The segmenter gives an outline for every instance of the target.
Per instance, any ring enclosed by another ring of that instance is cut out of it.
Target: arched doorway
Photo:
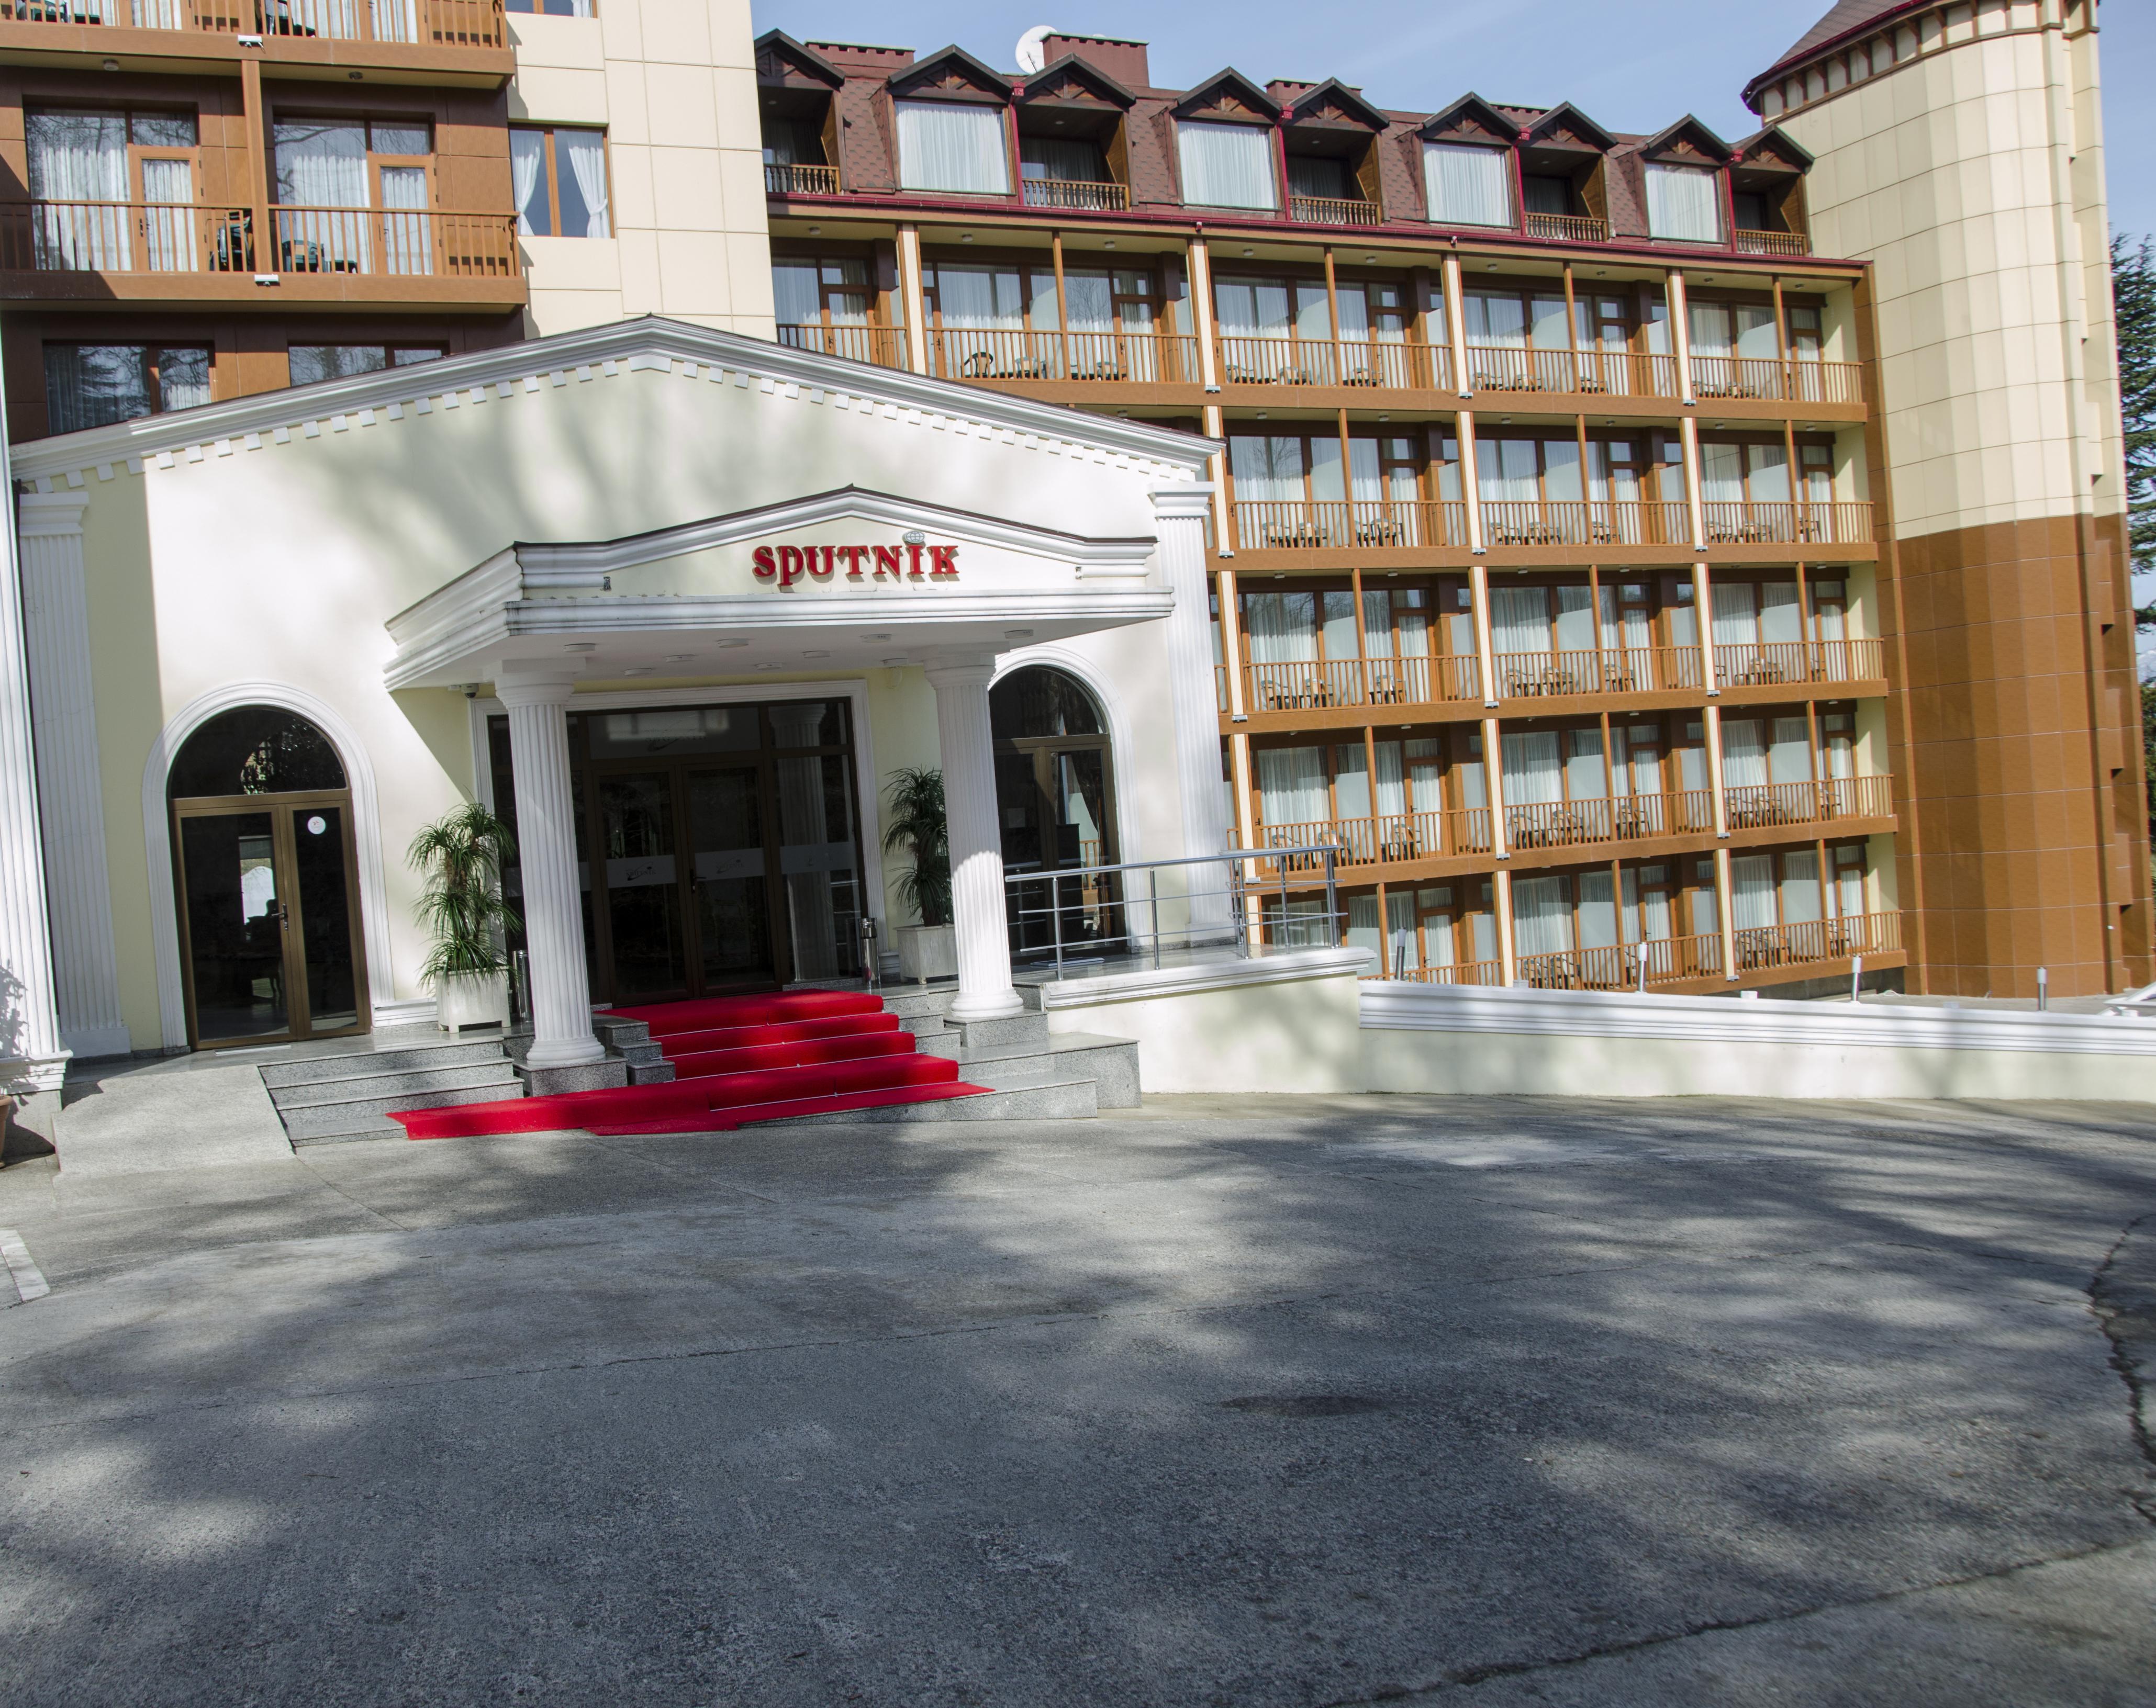
[[[366,983],[351,798],[344,767],[331,742],[309,721],[282,708],[253,705],[225,711],[201,726],[183,743],[167,777],[188,1042],[199,1049],[365,1032],[370,1017],[359,996]]]
[[[991,687],[989,699],[1005,873],[1017,875],[1114,865],[1119,860],[1112,754],[1105,718],[1089,690],[1074,676],[1050,666],[1030,666],[1016,670]],[[1023,886],[1013,931],[1013,950],[1023,953],[1071,948],[1102,944],[1118,935],[1119,890],[1113,880],[1097,878]]]

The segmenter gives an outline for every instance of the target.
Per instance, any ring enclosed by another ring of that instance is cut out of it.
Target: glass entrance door
[[[685,931],[684,883],[676,855],[675,775],[668,769],[601,774],[597,789],[615,1000],[626,1004],[693,995]]]
[[[341,796],[325,798],[285,796],[185,803],[177,808],[177,883],[182,900],[182,954],[191,1039],[198,1047],[276,1042],[358,1031],[364,1023],[358,999],[361,962],[348,800]]]
[[[745,766],[716,769],[687,769],[683,777],[691,851],[690,887],[701,993],[732,987],[766,987],[778,981],[771,911],[761,767]]]

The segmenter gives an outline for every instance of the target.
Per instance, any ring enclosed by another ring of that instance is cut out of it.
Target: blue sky
[[[996,65],[1009,67],[1017,37],[1034,24],[1147,40],[1156,81],[1183,86],[1229,63],[1257,79],[1342,77],[1388,107],[1429,109],[1471,89],[1495,101],[1551,104],[1568,99],[1610,130],[1653,133],[1689,110],[1730,140],[1758,128],[1738,95],[1748,78],[1770,64],[1826,10],[1831,0],[1664,0],[1650,7],[1596,0],[1358,0],[1346,8],[1298,0],[1238,0],[1235,4],[1100,0],[1010,4],[992,0],[920,0],[906,7],[860,0],[752,0],[756,28],[779,28],[798,38],[858,41],[930,50],[954,41]],[[2111,162],[2156,155],[2156,101],[2125,91],[2156,89],[2156,6],[2148,0],[2107,0],[2102,7]],[[2156,184],[2133,184],[2114,168],[2111,188],[2115,223],[2130,231],[2156,233]]]

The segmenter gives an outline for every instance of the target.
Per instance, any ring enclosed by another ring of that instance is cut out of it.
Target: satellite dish
[[[1043,25],[1030,28],[1019,38],[1015,49],[1015,64],[1019,72],[1029,74],[1039,72],[1045,65],[1045,41],[1049,36],[1060,33],[1056,25]]]

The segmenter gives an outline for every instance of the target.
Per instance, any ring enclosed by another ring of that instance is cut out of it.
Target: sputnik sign
[[[900,546],[825,545],[757,546],[752,552],[755,578],[787,592],[802,580],[827,583],[834,581],[905,581],[957,578],[957,545],[930,545],[911,541]]]

